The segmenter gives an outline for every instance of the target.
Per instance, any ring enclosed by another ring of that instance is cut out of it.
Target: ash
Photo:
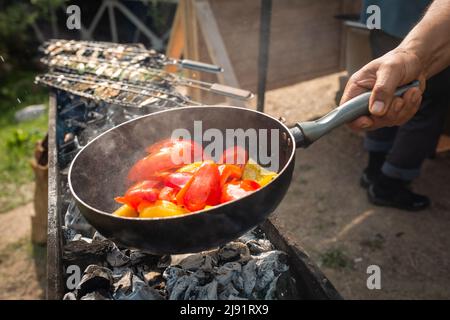
[[[299,297],[294,280],[289,271],[287,253],[276,250],[260,229],[256,228],[238,239],[218,248],[205,252],[180,255],[155,256],[142,251],[119,247],[115,243],[99,234],[84,218],[75,204],[67,184],[67,175],[69,164],[82,147],[99,134],[125,121],[159,110],[159,107],[137,108],[130,108],[102,103],[97,103],[57,91],[58,111],[57,127],[58,159],[60,167],[60,196],[62,200],[63,224],[63,263],[65,268],[75,264],[82,272],[82,277],[75,289],[66,293],[63,299],[70,300],[195,300],[280,299],[295,299]],[[70,276],[64,272],[65,277]]]

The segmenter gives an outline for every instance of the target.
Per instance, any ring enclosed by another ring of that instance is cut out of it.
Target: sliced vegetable
[[[175,203],[177,202],[176,197],[177,194],[180,189],[174,188],[167,186],[166,186],[161,189],[161,190],[158,197],[159,200],[164,200],[169,201]]]
[[[122,217],[138,217],[139,215],[139,214],[134,208],[129,206],[130,205],[123,205],[115,211],[114,210],[113,215],[119,216]]]
[[[220,178],[220,186],[223,187],[227,182],[240,179],[243,173],[243,171],[241,167],[237,165],[229,164],[224,164],[219,166]]]
[[[260,185],[256,182],[252,180],[243,180],[241,181],[233,181],[228,183],[223,186],[221,196],[220,203],[224,203],[241,198],[247,195],[260,188]]]
[[[194,173],[199,169],[203,162],[199,161],[184,166],[178,169],[177,172],[181,172]]]
[[[180,189],[183,188],[193,175],[192,173],[184,172],[176,172],[168,175],[165,180],[165,185],[169,187],[176,188]]]
[[[186,210],[179,206],[171,202],[163,200],[158,200],[151,205],[147,206],[143,208],[139,212],[139,217],[144,218],[166,217],[173,216],[181,215],[186,213]]]
[[[189,187],[186,192],[183,198],[183,203],[189,211],[193,211],[202,210],[207,205],[215,205],[219,203],[220,199],[220,176],[217,164],[211,161],[205,161],[194,175]]]
[[[142,201],[146,201],[153,202],[157,200],[159,191],[157,187],[161,182],[154,180],[146,180],[135,184],[129,188],[123,197],[116,197],[115,200],[119,203],[125,204],[135,209],[137,208]]]
[[[254,180],[258,182],[261,186],[265,186],[277,176],[277,173],[270,171],[268,171],[252,160],[250,159],[245,166],[243,172],[242,179]]]

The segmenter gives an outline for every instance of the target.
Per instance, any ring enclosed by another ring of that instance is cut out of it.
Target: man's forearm
[[[427,79],[450,65],[450,0],[435,0],[430,6],[422,20],[418,23],[401,43],[397,50],[409,52],[415,54],[419,59],[423,67],[423,74]]]

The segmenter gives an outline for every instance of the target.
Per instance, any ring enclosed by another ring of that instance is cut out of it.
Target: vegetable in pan
[[[133,183],[123,196],[116,197],[115,201],[123,205],[112,214],[123,217],[131,217],[150,218],[175,216],[210,208],[217,205],[241,198],[255,191],[269,183],[277,174],[263,168],[254,161],[248,158],[247,152],[241,147],[234,147],[225,150],[217,163],[205,156],[201,147],[193,141],[167,139],[156,143],[146,149],[148,155],[135,163],[128,173],[128,181]],[[192,159],[190,164],[176,159]]]

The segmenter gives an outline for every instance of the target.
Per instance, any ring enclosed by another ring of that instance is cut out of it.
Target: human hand
[[[372,90],[369,105],[370,116],[363,116],[358,118],[349,124],[351,128],[358,131],[364,129],[370,130],[385,127],[402,125],[412,118],[419,108],[425,88],[425,76],[423,75],[421,62],[417,56],[411,52],[397,48],[381,57],[372,61],[363,67],[350,78],[345,88],[340,104],[342,104],[352,98],[365,92]],[[395,97],[394,94],[397,88],[415,80],[419,80],[420,84],[418,88],[412,88],[405,92],[402,97]]]

